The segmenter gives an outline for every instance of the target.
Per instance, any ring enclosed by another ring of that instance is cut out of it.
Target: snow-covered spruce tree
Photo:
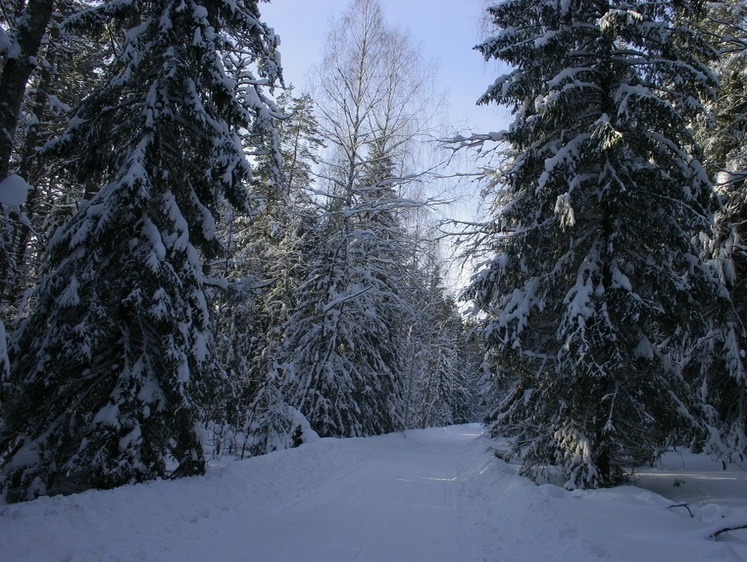
[[[475,420],[472,405],[475,399],[475,377],[471,376],[467,350],[466,332],[454,299],[448,294],[441,275],[443,262],[434,230],[433,217],[428,215],[427,209],[417,208],[409,218],[409,227],[415,230],[411,234],[414,239],[408,248],[411,254],[409,268],[411,272],[408,279],[407,297],[417,312],[409,317],[404,348],[405,388],[405,427],[436,427]]]
[[[108,2],[79,13],[69,24],[93,30],[114,20],[126,26],[124,46],[113,62],[108,84],[83,101],[68,131],[53,148],[70,156],[70,168],[80,176],[100,172],[107,181],[50,242],[48,271],[34,296],[34,310],[11,339],[11,390],[0,445],[3,487],[10,501],[95,487],[104,488],[155,478],[201,474],[205,464],[197,426],[225,385],[221,368],[214,358],[204,288],[208,282],[201,263],[219,250],[214,233],[214,211],[225,201],[244,211],[249,204],[245,184],[252,172],[238,132],[252,130],[272,135],[273,117],[262,88],[273,83],[279,73],[273,33],[260,21],[256,2],[157,0]]]
[[[407,359],[408,372],[406,394],[407,427],[437,427],[459,423],[466,423],[472,420],[472,403],[474,399],[472,379],[469,375],[466,351],[466,340],[463,326],[454,301],[445,294],[442,286],[428,286],[423,299],[418,301],[419,317],[408,332],[408,343],[412,344]]]
[[[688,125],[702,109],[702,98],[711,94],[716,82],[706,63],[714,53],[691,29],[677,23],[681,11],[698,9],[696,2],[594,2],[567,0],[508,0],[488,9],[498,32],[476,48],[487,58],[503,61],[513,68],[494,83],[480,100],[510,105],[515,119],[503,138],[508,144],[510,157],[494,186],[498,214],[491,226],[494,258],[478,271],[465,295],[475,300],[486,314],[485,335],[493,350],[520,365],[506,397],[487,419],[493,434],[511,434],[515,439],[515,451],[524,459],[524,473],[537,477],[550,464],[571,487],[591,487],[617,483],[625,468],[653,460],[670,439],[699,433],[704,428],[699,397],[671,357],[681,339],[706,327],[703,305],[724,297],[723,290],[707,271],[692,240],[710,228],[711,186]]]
[[[11,174],[11,159],[15,148],[16,134],[28,82],[34,68],[37,54],[52,14],[53,0],[31,0],[26,3],[4,5],[0,18],[0,81],[0,183]],[[9,287],[18,277],[19,265],[14,246],[14,233],[28,220],[16,205],[0,203],[0,330],[2,337],[0,344],[0,384],[8,368],[5,337],[6,333],[4,321],[7,317],[4,297]],[[12,203],[10,196],[6,196],[6,203]],[[7,183],[4,190],[11,191]]]
[[[283,171],[286,179],[281,189],[271,187],[275,159],[270,154],[258,158],[253,194],[263,210],[257,217],[233,216],[225,234],[229,254],[214,265],[232,281],[230,290],[217,292],[214,304],[217,312],[214,317],[217,353],[236,381],[237,387],[226,411],[228,430],[224,436],[223,450],[240,455],[257,455],[300,444],[297,434],[300,413],[286,403],[280,392],[283,326],[296,306],[298,287],[306,276],[308,256],[312,254],[306,239],[314,230],[317,219],[317,209],[307,192],[312,186],[311,168],[320,144],[311,99],[307,94],[297,99],[287,92],[278,97],[277,106],[283,116],[276,129],[283,161]]]
[[[101,187],[95,176],[88,175],[83,185],[65,171],[64,163],[57,160],[53,155],[39,150],[50,140],[58,137],[66,130],[72,109],[81,99],[105,83],[107,61],[111,60],[115,42],[107,30],[95,35],[84,37],[64,28],[63,23],[71,15],[83,9],[84,5],[76,0],[57,0],[45,37],[37,54],[37,63],[28,83],[16,134],[11,171],[23,177],[30,186],[27,200],[22,209],[28,220],[27,224],[16,222],[11,227],[11,243],[18,269],[16,274],[5,279],[5,286],[0,289],[0,298],[10,303],[12,312],[8,316],[14,323],[17,306],[28,289],[38,284],[41,262],[45,253],[45,242],[58,226],[71,217],[79,200]]]
[[[0,29],[0,63],[2,67],[0,74],[0,182],[8,176],[11,168],[11,156],[15,147],[15,137],[28,82],[35,66],[37,54],[53,12],[54,0],[31,0],[27,3],[19,2],[11,2],[4,6],[0,18],[3,25]],[[8,35],[3,27],[9,30]]]
[[[402,427],[402,367],[400,353],[405,315],[411,314],[402,295],[402,272],[397,259],[403,255],[404,234],[390,215],[391,207],[380,201],[374,203],[368,197],[376,190],[365,180],[357,187],[366,192],[366,197],[352,191],[330,203],[323,220],[314,236],[316,251],[310,255],[306,279],[299,287],[297,308],[283,328],[286,363],[290,368],[284,379],[284,392],[289,402],[307,417],[313,429],[323,436],[364,436],[390,432]]]
[[[296,98],[284,93],[277,102],[284,116],[278,128],[287,190],[276,195],[259,229],[255,229],[255,241],[248,248],[257,254],[261,262],[257,270],[263,273],[263,288],[259,292],[259,314],[262,324],[256,335],[251,373],[259,383],[246,415],[244,428],[248,437],[248,451],[253,455],[265,454],[274,450],[298,446],[306,440],[309,434],[309,423],[297,409],[288,403],[281,391],[285,373],[289,368],[283,346],[286,337],[284,329],[299,301],[300,286],[309,276],[309,258],[314,255],[315,232],[319,219],[319,213],[309,194],[314,182],[311,171],[322,143],[318,137],[318,126],[313,110],[313,103],[309,95]],[[266,158],[261,169],[270,161]]]
[[[290,403],[307,417],[313,429],[323,436],[356,436],[378,434],[402,428],[403,421],[402,393],[403,389],[402,355],[404,326],[414,310],[406,297],[407,259],[407,236],[397,214],[412,203],[402,196],[407,180],[404,172],[408,146],[423,133],[431,74],[405,33],[387,26],[377,0],[354,0],[339,20],[334,22],[323,61],[317,72],[318,87],[315,96],[320,125],[320,136],[328,148],[320,162],[321,177],[316,189],[324,194],[324,215],[316,235],[316,252],[309,260],[309,275],[299,289],[298,306],[284,328],[286,363],[293,367],[284,378],[284,392]]]
[[[708,451],[726,460],[744,461],[747,457],[747,374],[743,350],[747,349],[747,250],[745,224],[747,217],[747,147],[747,29],[745,25],[747,6],[743,0],[729,0],[711,3],[700,23],[721,55],[715,67],[719,80],[718,96],[709,104],[716,127],[707,127],[703,122],[695,131],[705,150],[705,162],[710,174],[717,179],[716,187],[722,203],[716,218],[716,235],[709,249],[712,262],[730,293],[734,316],[725,321],[715,322],[708,338],[699,339],[690,354],[692,361],[700,367],[704,383],[702,390],[711,406],[710,437],[706,444]]]
[[[3,273],[8,279],[17,272],[17,263],[12,254],[14,224],[28,224],[28,219],[20,208],[25,203],[28,192],[28,185],[19,175],[11,175],[0,182],[0,260],[4,261],[2,269]],[[10,362],[7,350],[8,338],[5,321],[6,317],[12,317],[6,300],[0,298],[0,428],[2,428],[4,413],[3,409],[7,388],[9,384],[8,379],[10,367]]]
[[[744,63],[747,56],[747,23],[747,5],[744,0],[723,0],[709,4],[707,9],[697,21],[698,26],[709,39],[720,56],[713,66],[719,79],[717,97],[708,104],[716,125],[710,128],[703,123],[697,128],[698,138],[703,145],[706,156],[706,163],[714,173],[723,172],[736,173],[743,172],[747,165],[747,150],[744,146],[747,124],[746,92],[747,74]]]

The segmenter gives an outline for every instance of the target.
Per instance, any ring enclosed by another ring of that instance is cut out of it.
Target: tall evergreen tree
[[[10,3],[0,16],[2,23],[8,26],[9,35],[0,27],[0,61],[2,68],[0,75],[0,182],[9,175],[11,164],[11,156],[15,147],[15,138],[27,85],[36,64],[37,55],[53,11],[54,0],[31,0],[27,2]]]
[[[0,13],[0,87],[0,185],[11,173],[11,161],[16,143],[16,132],[21,116],[21,111],[29,79],[36,65],[37,55],[53,11],[54,0],[30,0],[26,2],[9,2]],[[19,266],[13,245],[15,229],[27,221],[16,206],[0,203],[0,383],[8,369],[8,360],[6,354],[5,302],[3,298],[9,279],[17,277]],[[11,191],[8,183],[0,187],[4,191]],[[3,196],[4,201],[8,200],[8,196]]]
[[[402,368],[400,352],[404,316],[411,314],[403,290],[403,268],[397,257],[405,254],[403,246],[405,235],[391,213],[398,200],[390,196],[390,188],[384,186],[392,173],[377,166],[356,183],[354,188],[332,199],[314,238],[317,250],[311,256],[307,277],[299,288],[298,306],[284,328],[287,363],[294,368],[285,382],[285,392],[291,404],[307,416],[313,429],[323,436],[361,436],[385,433],[401,428],[404,421],[400,409],[402,394]]]
[[[47,35],[37,55],[38,63],[29,81],[16,135],[12,171],[25,179],[30,187],[26,203],[22,208],[28,220],[26,224],[16,221],[10,228],[10,243],[17,268],[16,273],[5,277],[0,285],[0,298],[11,306],[8,319],[15,321],[15,309],[26,290],[37,284],[46,243],[53,231],[73,214],[77,203],[84,198],[88,198],[100,185],[100,179],[89,173],[83,182],[78,182],[65,171],[65,163],[57,160],[51,153],[44,153],[43,145],[64,133],[71,116],[71,109],[92,91],[105,84],[106,60],[111,60],[116,43],[109,30],[83,37],[64,27],[64,21],[71,15],[83,9],[83,4],[77,0],[58,0],[49,24]]]
[[[291,404],[298,408],[321,435],[354,436],[377,434],[403,427],[403,335],[407,317],[415,311],[407,297],[407,236],[397,214],[412,203],[404,197],[407,148],[422,130],[430,74],[405,33],[387,26],[378,0],[353,0],[341,18],[334,23],[322,65],[318,69],[318,91],[316,98],[320,123],[320,136],[328,148],[322,161],[318,188],[323,194],[323,217],[315,239],[318,251],[309,261],[309,275],[300,288],[298,306],[285,328],[287,361],[294,369],[285,379],[284,390]]]
[[[202,473],[205,465],[197,425],[224,383],[222,371],[214,356],[204,289],[210,282],[203,270],[203,260],[218,253],[214,214],[224,201],[245,212],[249,204],[245,185],[253,173],[239,134],[246,130],[273,135],[273,111],[262,89],[274,83],[280,71],[275,51],[276,38],[259,17],[257,2],[154,0],[144,2],[127,0],[103,3],[77,14],[69,24],[91,31],[114,20],[126,27],[124,47],[115,58],[108,83],[83,101],[65,135],[55,145],[56,150],[71,156],[70,165],[79,175],[102,174],[103,186],[50,241],[48,271],[34,296],[33,312],[11,339],[11,392],[0,442],[3,486],[10,501],[95,487],[107,488],[129,482]],[[263,150],[267,141],[255,144]]]
[[[715,67],[719,80],[718,96],[708,105],[716,125],[712,128],[701,122],[696,132],[705,149],[707,167],[717,182],[716,188],[722,203],[716,217],[716,235],[709,249],[709,255],[722,281],[729,290],[734,313],[733,317],[724,322],[714,323],[711,337],[698,341],[692,352],[692,361],[700,366],[704,392],[711,407],[711,431],[708,447],[709,451],[724,459],[742,461],[747,457],[747,374],[744,351],[747,347],[747,249],[745,223],[747,216],[747,150],[745,143],[747,135],[747,6],[743,0],[728,0],[709,4],[709,8],[699,22],[721,55]]]
[[[417,289],[416,304],[418,313],[407,332],[408,347],[406,356],[407,370],[406,397],[406,423],[408,427],[437,427],[459,423],[465,423],[474,419],[472,403],[476,398],[474,379],[469,370],[466,335],[456,304],[445,292],[438,275],[425,276],[426,283]]]
[[[286,184],[288,191],[287,196],[292,199],[297,198],[303,199],[303,194],[308,192],[314,182],[312,171],[313,166],[319,164],[320,151],[324,148],[324,143],[320,135],[318,120],[315,113],[314,101],[310,93],[305,93],[297,97],[293,96],[292,88],[279,96],[277,101],[278,107],[284,115],[278,126],[278,135],[280,139],[280,149],[283,156]]]
[[[226,367],[238,381],[237,391],[225,414],[230,430],[225,435],[239,437],[236,443],[226,443],[242,454],[256,455],[299,444],[295,436],[300,413],[285,402],[280,391],[284,359],[281,351],[284,334],[283,327],[296,307],[299,286],[307,273],[308,259],[312,252],[308,240],[316,226],[317,210],[308,193],[314,183],[311,173],[321,142],[310,96],[293,97],[289,91],[278,96],[277,106],[283,116],[276,129],[283,162],[284,183],[278,189],[271,184],[275,159],[270,155],[259,157],[253,193],[263,211],[256,217],[235,216],[229,221],[227,237],[228,255],[215,264],[219,270],[224,269],[232,285],[230,290],[218,292],[214,304],[217,313],[214,317],[218,353]]]
[[[506,62],[513,69],[499,78],[479,101],[510,105],[515,120],[502,138],[509,144],[509,160],[494,186],[498,215],[489,226],[495,257],[477,273],[466,294],[478,303],[486,315],[485,336],[495,352],[520,365],[508,394],[488,419],[492,433],[512,433],[526,473],[536,476],[548,465],[556,467],[569,486],[589,487],[616,483],[624,468],[652,461],[673,436],[697,435],[704,429],[700,400],[674,359],[681,340],[706,328],[703,303],[724,299],[724,292],[703,263],[694,240],[711,226],[712,190],[689,125],[700,114],[704,97],[710,96],[717,82],[706,64],[715,55],[710,47],[678,17],[699,7],[697,2],[593,2],[570,0],[508,0],[488,9],[498,32],[476,48],[487,58]]]

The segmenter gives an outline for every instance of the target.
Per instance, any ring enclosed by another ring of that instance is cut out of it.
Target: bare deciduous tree
[[[413,163],[415,148],[427,138],[434,113],[433,66],[426,63],[407,33],[386,24],[378,0],[353,0],[344,14],[333,23],[322,64],[317,68],[315,89],[321,137],[328,148],[321,160],[318,200],[325,208],[316,251],[298,309],[288,328],[288,353],[294,357],[296,377],[290,377],[286,389],[292,404],[306,414],[315,430],[324,435],[365,435],[395,430],[403,426],[404,360],[407,328],[418,316],[412,290],[416,275],[410,250],[412,241],[402,224],[403,211],[423,204],[408,196],[408,185],[424,178]]]

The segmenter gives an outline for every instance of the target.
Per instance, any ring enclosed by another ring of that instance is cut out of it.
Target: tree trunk
[[[52,14],[53,0],[29,0],[16,31],[16,39],[19,51],[6,59],[0,80],[0,181],[9,175],[11,154],[13,150],[15,134],[27,83],[36,63],[35,58]]]

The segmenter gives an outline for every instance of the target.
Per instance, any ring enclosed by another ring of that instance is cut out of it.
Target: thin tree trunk
[[[26,87],[30,76],[36,65],[35,58],[52,14],[53,0],[30,0],[19,20],[19,25],[16,31],[16,39],[19,53],[6,59],[0,80],[0,181],[9,175],[11,154],[13,150],[14,140]]]
[[[8,53],[0,78],[0,182],[9,176],[10,171],[11,157],[14,147],[16,131],[28,81],[36,65],[36,57],[53,10],[53,0],[30,0],[18,20],[18,25],[15,31],[15,43],[11,50],[17,45],[17,51]],[[10,247],[5,245],[0,250],[0,295],[6,296],[9,277],[14,269],[14,258],[8,254]]]

